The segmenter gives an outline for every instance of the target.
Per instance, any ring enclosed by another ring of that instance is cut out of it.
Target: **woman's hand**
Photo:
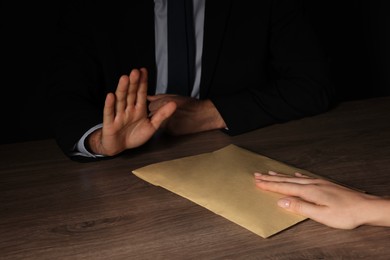
[[[313,178],[297,173],[293,176],[289,176],[271,171],[267,174],[255,173],[255,180],[257,187],[263,190],[277,192],[288,196],[277,201],[279,206],[291,212],[308,217],[318,222],[334,228],[347,229],[351,229],[364,224],[373,225],[390,226],[390,201],[379,197],[370,195],[347,188],[323,179]]]

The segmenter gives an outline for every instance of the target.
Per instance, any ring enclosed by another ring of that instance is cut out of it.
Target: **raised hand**
[[[143,68],[141,70],[133,69],[129,76],[125,75],[120,78],[115,94],[111,93],[107,94],[103,114],[103,128],[92,133],[88,139],[89,148],[93,153],[109,156],[115,155],[125,150],[137,147],[143,144],[149,140],[157,130],[163,122],[173,114],[177,105],[173,102],[167,102],[154,111],[153,115],[149,116],[147,112],[147,70]]]

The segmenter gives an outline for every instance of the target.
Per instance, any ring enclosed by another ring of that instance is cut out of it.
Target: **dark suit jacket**
[[[320,113],[329,109],[332,102],[332,85],[329,80],[327,60],[309,27],[303,22],[301,1],[289,0],[264,0],[260,1],[242,0],[207,0],[205,10],[205,24],[200,95],[200,99],[211,99],[228,126],[228,134],[235,135],[276,123],[280,123]],[[102,121],[102,111],[106,93],[115,91],[120,76],[128,73],[134,68],[146,67],[149,72],[149,93],[154,94],[156,78],[154,27],[154,0],[126,1],[73,1],[67,0],[62,8],[58,37],[58,51],[54,56],[50,80],[52,120],[59,145],[67,155],[79,139],[88,129]]]

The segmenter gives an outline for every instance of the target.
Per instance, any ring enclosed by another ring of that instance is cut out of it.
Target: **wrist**
[[[374,197],[372,198],[367,200],[366,202],[367,204],[365,212],[366,217],[362,224],[364,225],[379,226],[386,226],[390,227],[390,200],[380,197]]]
[[[90,134],[86,139],[85,144],[86,149],[90,152],[96,154],[104,154],[101,150],[101,145],[102,129],[98,129]]]
[[[205,128],[206,130],[221,129],[226,128],[226,125],[224,121],[219,112],[214,105],[211,100],[202,100],[200,103],[201,107],[200,112],[200,116],[204,118],[204,122]]]

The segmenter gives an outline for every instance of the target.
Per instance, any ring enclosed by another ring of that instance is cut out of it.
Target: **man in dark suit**
[[[160,126],[174,135],[180,135],[215,129],[220,129],[230,135],[236,135],[262,127],[317,114],[326,111],[331,107],[333,92],[328,73],[327,60],[303,18],[301,2],[293,0],[268,0],[264,1],[234,0],[219,1],[193,0],[193,25],[195,40],[194,60],[190,71],[192,78],[183,95],[171,90],[173,79],[181,73],[171,76],[170,54],[175,52],[167,41],[167,22],[170,16],[168,0],[140,1],[74,1],[67,1],[62,10],[59,27],[58,50],[54,59],[50,79],[53,123],[58,144],[66,154],[75,158],[79,156],[93,157],[113,156],[127,149],[138,147],[147,141]]]

